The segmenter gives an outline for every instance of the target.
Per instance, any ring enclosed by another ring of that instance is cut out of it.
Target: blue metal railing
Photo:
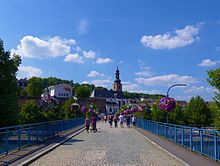
[[[76,119],[62,120],[49,122],[41,123],[31,124],[16,126],[0,128],[0,155],[7,154],[11,151],[18,150],[22,147],[42,142],[50,138],[57,136],[74,128],[75,127],[79,126],[84,124],[84,118],[74,118]]]
[[[181,145],[193,151],[195,151],[203,155],[205,155],[217,161],[220,161],[220,132],[213,130],[208,130],[191,127],[184,126],[165,123],[147,120],[139,119],[137,121],[137,126],[149,131],[157,135],[163,136],[171,141]]]

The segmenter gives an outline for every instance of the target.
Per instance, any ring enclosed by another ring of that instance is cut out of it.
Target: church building
[[[92,93],[90,97],[91,98],[101,99],[105,99],[106,103],[106,108],[105,112],[108,114],[112,114],[117,113],[121,106],[123,105],[127,105],[128,103],[128,99],[125,98],[123,94],[121,81],[120,78],[120,73],[118,67],[117,67],[115,75],[115,80],[112,86],[112,88],[113,89],[109,90],[105,88],[95,88]]]

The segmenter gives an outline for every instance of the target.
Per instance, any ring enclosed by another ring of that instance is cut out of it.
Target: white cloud
[[[90,82],[96,86],[100,86],[105,87],[107,88],[111,86],[112,82],[112,80],[110,79],[96,79],[98,80],[93,80]]]
[[[219,64],[219,61],[213,61],[209,59],[204,59],[200,64],[199,62],[198,66],[207,67],[215,66],[218,62]]]
[[[113,60],[109,58],[97,58],[96,61],[97,64],[100,64],[111,63]]]
[[[77,42],[73,39],[68,39],[70,40],[64,39],[63,39],[57,36],[47,39],[44,40],[37,37],[29,36],[25,36],[20,40],[20,44],[17,47],[17,49],[12,49],[12,54],[14,53],[18,54],[22,57],[33,58],[42,58],[55,57],[64,56],[70,53],[70,46],[76,43]]]
[[[137,78],[134,80],[138,83],[143,84],[147,86],[165,86],[169,85],[168,86],[173,84],[180,83],[189,84],[197,82],[196,78],[194,78],[191,76],[180,76],[176,74],[170,74],[166,75],[156,76],[148,78],[144,78],[140,77],[141,78]]]
[[[145,47],[149,47],[153,49],[173,49],[179,47],[183,47],[192,43],[198,38],[197,34],[198,35],[200,27],[199,25],[194,26],[190,25],[188,25],[183,29],[177,29],[173,34],[169,32],[166,33],[161,35],[154,35],[156,36],[148,35],[150,36],[145,35],[141,38],[141,42]]]
[[[193,86],[191,87],[190,87],[183,92],[188,93],[195,94],[204,93],[211,93],[218,92],[218,90],[214,88],[201,86]]]
[[[81,56],[78,55],[80,54],[75,53],[77,54],[69,54],[65,57],[64,61],[67,62],[73,62],[81,64],[85,63],[84,62]]]
[[[139,59],[138,60],[139,66],[141,71],[135,73],[135,75],[142,77],[149,77],[153,75],[154,74],[150,71],[151,69],[151,67],[145,65],[144,61],[143,61]]]
[[[89,81],[84,81],[80,84],[89,84]]]
[[[130,83],[124,84],[126,83],[123,84],[122,82],[123,86],[123,91],[124,91],[134,92],[141,89],[141,86],[135,83]]]
[[[97,77],[98,76],[103,77],[105,75],[102,73],[100,73],[96,71],[90,71],[90,73],[86,75],[89,77]]]
[[[22,66],[18,67],[18,73],[17,77],[20,78],[30,78],[34,76],[39,77],[41,76],[43,72],[38,68],[30,66]]]
[[[83,51],[83,56],[86,58],[90,59],[94,59],[96,57],[96,53],[94,51],[90,50],[91,51]]]
[[[81,20],[79,23],[78,30],[79,34],[85,34],[88,30],[88,25],[89,25],[87,21],[85,20]]]

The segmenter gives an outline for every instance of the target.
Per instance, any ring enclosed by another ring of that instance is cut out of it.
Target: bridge
[[[142,166],[149,165],[164,166],[203,165],[219,165],[220,148],[218,132],[197,129],[188,127],[142,120],[138,120],[137,127],[135,128],[120,127],[116,128],[110,128],[108,123],[97,122],[98,133],[87,133],[83,128],[84,119],[75,119],[67,121],[58,121],[51,123],[38,124],[5,128],[1,129],[1,149],[0,165],[49,165],[49,166],[70,165],[82,166],[89,165],[124,166],[122,165],[131,166],[135,165]]]

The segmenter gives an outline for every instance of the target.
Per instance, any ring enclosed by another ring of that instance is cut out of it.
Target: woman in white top
[[[135,115],[133,115],[132,120],[133,125],[135,128],[136,123],[136,119]]]
[[[123,127],[124,116],[122,114],[119,116],[120,126]]]

